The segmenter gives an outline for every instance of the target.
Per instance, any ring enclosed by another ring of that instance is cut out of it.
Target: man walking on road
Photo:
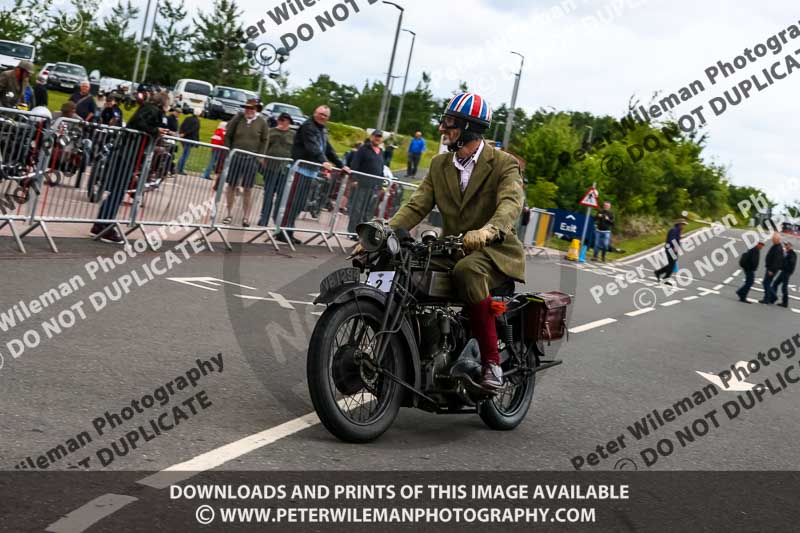
[[[777,232],[772,235],[772,246],[769,250],[765,262],[766,273],[763,280],[764,298],[759,302],[765,304],[772,304],[778,299],[773,284],[775,278],[783,265],[784,250],[781,244],[781,237]]]
[[[682,231],[687,223],[685,219],[682,218],[677,220],[674,226],[668,232],[665,245],[665,251],[667,260],[667,264],[663,267],[655,271],[656,278],[660,281],[662,277],[667,280],[672,274],[676,263],[680,248],[680,240]]]
[[[795,269],[796,265],[796,256],[791,242],[787,241],[785,244],[783,262],[780,271],[773,284],[772,288],[773,298],[773,302],[777,300],[777,289],[780,284],[782,290],[782,303],[777,305],[788,309],[788,300],[789,280]]]
[[[415,135],[415,137],[411,142],[409,146],[408,155],[407,177],[411,178],[415,177],[417,172],[419,163],[422,155],[426,149],[425,141],[422,137],[422,133],[418,131]]]
[[[370,213],[371,200],[380,182],[376,179],[358,175],[352,175],[352,188],[348,201],[348,212],[349,218],[348,233],[355,234],[357,225],[371,218]],[[354,156],[352,162],[352,171],[378,176],[383,176],[383,153],[381,147],[383,139],[383,133],[379,130],[374,130],[371,135],[369,143],[363,145]],[[358,237],[352,237],[355,241]]]
[[[739,264],[745,275],[745,282],[743,286],[736,291],[740,301],[744,303],[752,303],[747,300],[747,296],[754,283],[755,277],[755,273],[759,265],[760,251],[764,246],[764,242],[759,242],[740,257]]]
[[[611,203],[606,201],[601,211],[595,216],[595,226],[596,224],[594,250],[592,260],[596,261],[598,257],[598,249],[602,250],[602,261],[606,262],[606,254],[610,247],[611,237],[611,229],[614,223],[614,214],[610,211]]]

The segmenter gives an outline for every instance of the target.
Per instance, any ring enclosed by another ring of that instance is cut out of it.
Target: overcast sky
[[[733,183],[764,187],[772,198],[782,202],[800,199],[797,158],[800,127],[794,122],[800,103],[800,71],[776,83],[715,118],[708,108],[708,101],[736,83],[781,60],[780,72],[786,72],[784,56],[800,48],[800,38],[791,41],[779,55],[769,54],[712,87],[703,71],[720,60],[727,62],[793,24],[798,24],[797,0],[767,0],[760,2],[717,0],[395,0],[405,8],[403,26],[418,33],[408,86],[415,87],[423,70],[432,73],[434,94],[448,96],[462,79],[494,105],[509,101],[519,58],[509,53],[512,49],[526,56],[518,104],[528,112],[543,107],[621,116],[632,94],[647,102],[655,91],[675,92],[699,78],[707,89],[678,108],[681,115],[704,104],[710,137],[708,157],[728,166]],[[365,80],[385,78],[399,11],[378,1],[352,0],[361,9],[323,34],[313,19],[341,2],[337,0],[324,0],[277,27],[265,12],[283,4],[277,0],[239,0],[247,23],[255,24],[263,17],[267,33],[255,41],[279,44],[280,36],[308,22],[317,30],[313,38],[294,49],[287,65],[292,86],[300,85],[324,72],[335,80],[361,86]],[[410,40],[409,34],[402,34],[394,73],[404,74]],[[210,9],[211,0],[185,0],[189,9]]]

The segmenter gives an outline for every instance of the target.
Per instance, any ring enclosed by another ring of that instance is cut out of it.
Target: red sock
[[[499,366],[500,360],[498,350],[498,342],[495,321],[495,313],[491,306],[492,302],[491,298],[487,298],[478,303],[468,306],[470,325],[473,336],[477,339],[480,349],[481,357],[483,365],[491,363]]]

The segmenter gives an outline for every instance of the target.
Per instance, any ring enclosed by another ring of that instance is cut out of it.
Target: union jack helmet
[[[492,118],[492,111],[488,102],[478,94],[466,92],[455,95],[450,101],[447,106],[443,115],[465,120],[468,123],[475,124],[479,128],[469,128],[475,131],[480,130],[482,131],[490,127]]]

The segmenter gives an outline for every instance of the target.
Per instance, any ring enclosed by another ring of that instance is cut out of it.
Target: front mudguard
[[[360,284],[345,284],[315,298],[314,304],[324,304],[330,307],[339,306],[354,300],[371,300],[385,309],[387,294],[371,286]],[[403,343],[407,355],[404,359],[406,366],[406,381],[418,391],[421,386],[421,369],[418,345],[411,326],[407,319],[403,319],[400,326],[399,337]],[[405,394],[402,405],[406,407],[415,407],[421,397],[407,390]]]

